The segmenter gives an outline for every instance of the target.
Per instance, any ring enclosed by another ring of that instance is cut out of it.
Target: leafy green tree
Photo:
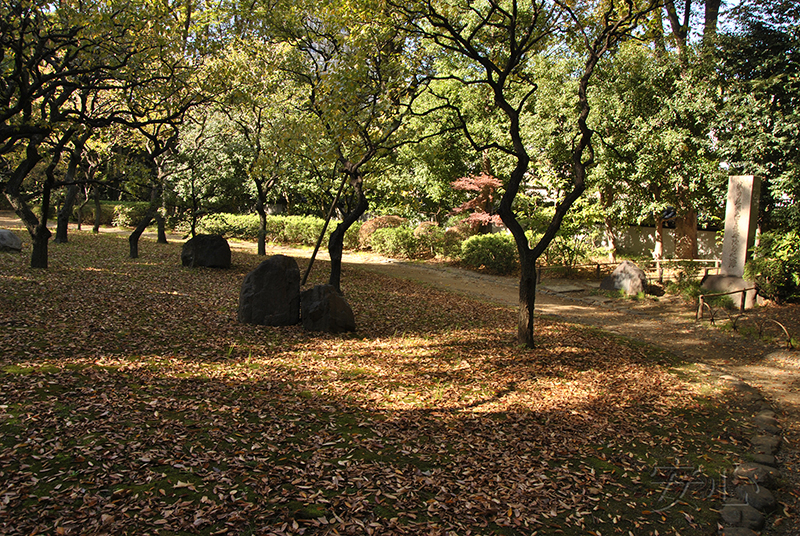
[[[598,165],[593,169],[591,178],[605,208],[605,221],[607,229],[633,222],[654,222],[656,230],[655,258],[662,259],[664,215],[672,206],[685,228],[679,233],[686,238],[677,256],[691,259],[696,251],[696,215],[698,211],[717,217],[719,188],[724,182],[710,128],[717,111],[717,100],[708,97],[711,93],[709,83],[693,75],[682,73],[677,57],[667,52],[659,54],[646,44],[630,42],[621,46],[611,61],[599,70],[593,103],[597,112],[594,127],[601,142],[598,151]]]
[[[479,153],[489,149],[505,155],[512,169],[504,179],[505,191],[497,212],[514,237],[520,258],[521,271],[518,328],[518,341],[530,347],[534,345],[533,326],[536,280],[536,262],[555,236],[565,215],[585,189],[586,169],[593,160],[592,132],[587,123],[590,108],[588,98],[589,82],[601,58],[638,25],[640,19],[653,5],[639,6],[631,2],[596,5],[581,2],[573,4],[539,2],[493,1],[454,1],[389,2],[397,11],[405,15],[416,36],[457,68],[443,68],[437,73],[443,81],[482,91],[497,112],[493,117],[497,123],[491,130],[503,132],[500,138],[486,139],[486,130],[465,119],[471,103],[461,103],[453,99],[446,101],[463,127],[464,135]],[[571,147],[571,190],[560,200],[550,224],[537,244],[531,247],[524,229],[513,210],[514,201],[528,173],[532,158],[522,123],[537,90],[533,61],[537,55],[564,47],[565,41],[573,45],[575,55],[581,58],[581,68],[576,72],[577,92],[573,107],[577,135]]]
[[[217,133],[229,137],[224,144],[234,167],[241,170],[254,189],[255,208],[260,220],[260,229],[258,239],[258,255],[266,255],[267,204],[282,184],[288,182],[288,176],[293,174],[297,152],[303,136],[300,115],[295,100],[297,91],[288,77],[279,68],[287,47],[252,39],[248,41],[233,41],[214,65],[215,76],[228,86],[222,96],[217,99],[216,110],[227,118],[228,128]]]
[[[414,113],[414,104],[425,87],[424,71],[418,61],[418,52],[414,45],[390,19],[391,11],[380,2],[367,0],[339,6],[297,3],[293,4],[294,11],[284,11],[282,39],[291,45],[295,53],[283,67],[305,91],[302,109],[313,117],[343,177],[339,192],[347,186],[351,189],[353,202],[330,236],[328,247],[331,260],[330,284],[339,289],[344,235],[348,228],[364,214],[369,204],[364,189],[365,176],[375,172],[379,162],[404,145],[412,141],[403,127]]]
[[[722,0],[707,0],[677,4],[672,0],[664,0],[664,7],[670,30],[666,40],[675,48],[681,77],[668,104],[675,110],[673,119],[667,129],[685,132],[684,140],[688,150],[685,158],[679,157],[675,160],[676,168],[669,176],[676,198],[675,206],[678,210],[676,220],[676,253],[679,258],[696,258],[697,254],[698,200],[703,201],[703,189],[713,189],[715,184],[704,184],[717,168],[718,159],[709,151],[712,119],[716,114],[716,105],[712,104],[716,97],[713,51],[716,44],[718,27]],[[658,52],[666,52],[657,47]]]
[[[734,174],[754,174],[763,180],[760,219],[763,230],[800,228],[800,148],[796,142],[800,128],[800,8],[794,1],[749,2],[737,13],[741,31],[720,35],[721,82],[720,87],[726,102],[715,129],[721,143],[722,153]]]
[[[143,125],[152,124],[154,119],[135,96],[141,96],[155,87],[170,86],[185,64],[181,56],[172,53],[169,29],[176,27],[170,13],[156,2],[93,2],[67,1],[35,3],[24,0],[11,0],[0,7],[0,45],[3,75],[0,87],[0,156],[3,160],[3,191],[33,238],[32,267],[47,268],[47,245],[51,234],[47,227],[51,191],[56,185],[56,170],[72,136],[86,128],[99,128],[118,122]],[[43,160],[47,161],[43,182],[39,184],[24,184],[35,167]],[[136,106],[110,106],[97,115],[93,103],[107,99]],[[29,202],[37,193],[42,201],[40,220],[32,211]]]

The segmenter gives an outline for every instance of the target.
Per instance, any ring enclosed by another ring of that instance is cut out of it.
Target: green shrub
[[[318,239],[324,225],[324,219],[311,216],[276,216],[283,219],[283,229],[280,241],[288,243],[314,246]],[[335,226],[335,222],[330,223],[325,236],[329,236]]]
[[[498,274],[510,274],[518,267],[518,258],[517,249],[513,239],[510,235],[503,233],[494,233],[473,236],[465,240],[462,245],[461,258],[462,262],[468,266],[479,268],[483,267]]]
[[[747,280],[755,282],[758,287],[759,294],[766,298],[780,303],[787,300],[795,300],[800,298],[800,251],[797,246],[800,241],[800,232],[796,231],[782,232],[773,231],[762,234],[759,246],[754,253],[754,258],[746,264],[744,276]]]
[[[119,227],[135,227],[140,223],[147,213],[150,207],[150,203],[146,202],[126,202],[114,206],[112,222],[112,225]]]
[[[414,230],[414,235],[418,242],[418,256],[427,258],[439,255],[446,255],[445,250],[445,231],[433,222],[421,222]]]
[[[100,225],[109,226],[113,224],[115,213],[115,208],[119,204],[105,201],[100,203]],[[84,224],[94,224],[95,216],[95,206],[92,200],[83,207],[81,214],[82,218],[80,223]],[[72,220],[78,222],[78,206],[73,207]]]
[[[245,215],[223,214],[212,214],[201,217],[198,227],[199,232],[206,234],[215,234],[231,238],[243,240],[257,240],[260,223],[257,215],[249,214]]]
[[[371,246],[371,236],[377,229],[386,228],[399,227],[405,224],[407,220],[398,216],[390,216],[380,216],[371,219],[363,223],[359,230],[359,247],[362,249],[369,249]]]
[[[370,241],[372,249],[379,254],[391,257],[412,259],[417,257],[420,249],[420,243],[414,234],[414,231],[408,227],[387,227],[377,229],[372,233]]]
[[[359,235],[362,222],[358,222],[353,223],[350,228],[346,232],[344,238],[344,248],[350,250],[359,250]],[[334,222],[331,222],[331,225],[335,228]]]

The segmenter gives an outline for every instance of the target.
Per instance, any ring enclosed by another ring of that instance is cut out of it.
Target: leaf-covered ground
[[[742,448],[741,416],[723,388],[655,350],[585,328],[542,320],[537,323],[537,350],[515,345],[515,312],[346,266],[342,286],[355,312],[359,332],[346,336],[310,334],[297,327],[277,328],[237,324],[236,311],[241,280],[262,258],[236,251],[231,271],[181,268],[180,245],[142,241],[140,260],[128,260],[125,237],[72,233],[69,245],[51,245],[51,268],[46,271],[29,269],[27,256],[0,253],[0,534],[592,534],[599,535],[714,534],[728,475]],[[327,275],[321,262],[308,284],[323,282]]]

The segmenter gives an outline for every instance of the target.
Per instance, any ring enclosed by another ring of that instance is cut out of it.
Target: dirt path
[[[704,322],[696,322],[693,307],[676,297],[665,296],[655,301],[608,300],[592,292],[599,282],[563,280],[545,280],[540,285],[536,303],[536,313],[601,329],[655,345],[674,353],[714,376],[728,375],[737,377],[761,391],[777,411],[783,430],[785,439],[780,456],[786,484],[777,517],[783,520],[778,526],[769,526],[763,534],[800,535],[800,491],[800,379],[800,352],[783,350],[754,338],[723,331]],[[434,263],[401,262],[366,253],[345,253],[343,260],[345,264],[420,283],[507,307],[516,307],[518,299],[518,278],[487,275]],[[754,323],[771,315],[791,314],[781,319],[797,339],[800,335],[800,323],[796,321],[797,311],[781,309],[761,310],[751,315]],[[21,223],[12,212],[0,212],[0,227],[18,230],[26,238]],[[311,250],[273,245],[270,253],[282,253],[300,257],[311,257]],[[255,245],[247,242],[231,241],[232,248],[255,250]],[[129,230],[103,227],[102,232],[129,234]],[[321,251],[317,258],[329,261],[327,252]],[[144,233],[143,239],[154,238],[154,233]],[[180,240],[176,235],[170,240]]]

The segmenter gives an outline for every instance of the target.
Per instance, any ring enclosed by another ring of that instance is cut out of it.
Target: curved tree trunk
[[[54,242],[59,243],[67,243],[68,239],[68,226],[79,191],[79,186],[74,183],[75,178],[83,153],[84,146],[90,135],[89,130],[75,140],[64,180],[68,185],[65,201],[60,210],[57,217],[57,225],[56,236]]]
[[[363,179],[356,170],[351,183],[356,193],[357,203],[353,210],[346,214],[341,223],[339,223],[330,236],[328,246],[329,255],[331,260],[331,271],[329,280],[329,284],[335,287],[337,291],[341,293],[340,283],[341,281],[341,265],[343,253],[343,248],[344,236],[346,232],[366,211],[368,207],[368,202],[363,192]]]
[[[149,212],[139,223],[129,237],[129,255],[131,259],[136,259],[139,255],[138,245],[139,239],[144,231],[150,224],[154,218],[153,212]]]

